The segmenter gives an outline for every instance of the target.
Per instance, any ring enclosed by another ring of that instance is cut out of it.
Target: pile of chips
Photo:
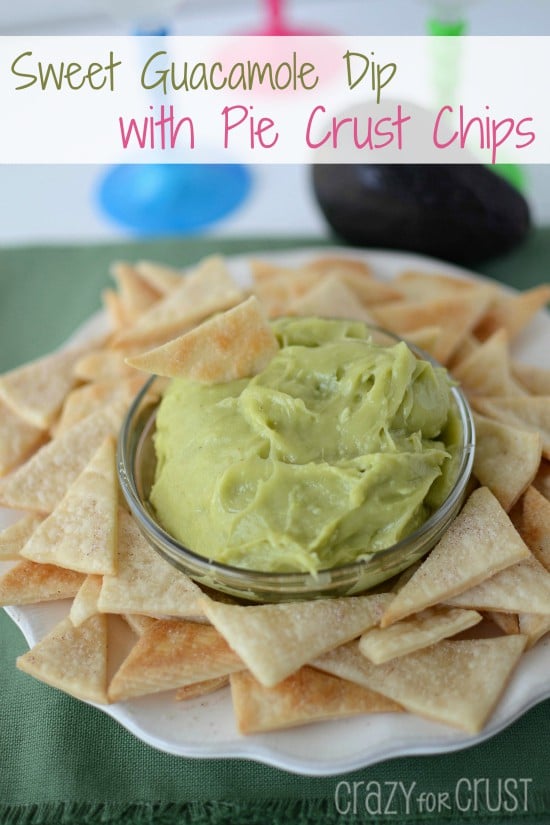
[[[232,279],[223,258],[207,258],[187,274],[150,262],[113,264],[116,287],[102,296],[111,329],[102,340],[62,350],[0,376],[0,505],[17,511],[17,520],[0,534],[0,560],[8,563],[0,580],[0,605],[23,605],[67,599],[67,617],[16,663],[21,670],[80,699],[99,703],[139,701],[142,696],[167,690],[166,703],[230,686],[237,728],[247,734],[355,714],[409,711],[475,733],[485,724],[523,653],[550,631],[550,371],[518,362],[510,346],[550,299],[548,284],[516,295],[492,283],[411,271],[389,282],[377,279],[365,263],[351,256],[316,259],[301,267],[287,268],[260,261],[251,263],[251,289],[243,290]],[[268,319],[283,315],[327,316],[361,320],[381,326],[418,345],[447,367],[466,392],[474,412],[477,440],[472,486],[464,507],[429,556],[374,594],[311,601],[245,605],[221,593],[207,592],[157,555],[145,540],[120,495],[115,460],[116,437],[130,403],[150,372],[168,377],[184,375],[201,382],[220,382],[257,373],[278,349]],[[108,641],[123,620],[131,629],[129,646],[115,654]]]

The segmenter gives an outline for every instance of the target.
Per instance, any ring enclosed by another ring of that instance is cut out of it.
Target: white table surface
[[[128,232],[110,222],[97,208],[95,192],[104,170],[97,166],[0,166],[0,245],[50,242],[104,240],[129,236]],[[213,236],[310,234],[319,237],[329,234],[327,226],[316,204],[311,190],[309,169],[298,166],[256,166],[252,168],[253,186],[250,196],[238,210],[205,230]],[[430,3],[425,0],[288,0],[288,13],[293,23],[362,34],[422,34]],[[20,4],[4,2],[0,4],[0,34],[56,34],[60,35],[126,33],[131,27],[123,20],[113,21],[98,12],[95,0],[27,0]],[[470,33],[481,35],[550,35],[550,0],[476,0],[466,3]],[[171,26],[175,34],[221,34],[246,31],[260,24],[260,0],[186,0]],[[536,224],[550,223],[550,166],[525,167],[528,184],[527,194]],[[110,0],[114,8],[120,0]]]

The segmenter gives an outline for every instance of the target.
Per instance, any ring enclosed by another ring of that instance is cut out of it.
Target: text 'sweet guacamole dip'
[[[418,528],[445,499],[454,483],[455,453],[460,431],[446,371],[416,357],[403,342],[390,346],[376,345],[364,323],[310,319],[282,319],[273,324],[281,349],[264,370],[254,377],[209,386],[180,378],[171,381],[158,410],[155,440],[157,466],[151,501],[164,528],[188,548],[214,561],[255,570],[280,572],[301,571],[313,572],[352,563],[388,547]]]

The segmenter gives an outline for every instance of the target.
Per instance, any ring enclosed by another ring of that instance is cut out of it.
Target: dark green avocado
[[[337,235],[354,245],[368,247],[407,250],[470,266],[505,253],[523,241],[530,229],[530,212],[525,198],[509,183],[484,165],[418,165],[368,164],[338,165],[322,164],[313,166],[313,183],[315,195],[325,217]]]

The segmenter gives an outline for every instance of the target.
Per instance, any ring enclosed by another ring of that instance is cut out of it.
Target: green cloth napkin
[[[302,777],[244,760],[197,760],[174,757],[157,751],[134,738],[107,715],[34,680],[15,669],[14,659],[28,648],[22,635],[4,612],[0,610],[0,824],[9,825],[55,825],[97,823],[160,823],[164,825],[216,823],[366,823],[370,825],[482,823],[512,823],[516,825],[548,825],[550,818],[550,701],[540,704],[499,735],[484,744],[453,754],[396,759],[340,776],[324,778]],[[316,239],[282,239],[226,240],[200,239],[69,247],[43,247],[0,250],[0,372],[59,345],[75,327],[100,306],[100,290],[109,284],[108,265],[115,258],[150,258],[184,266],[213,251],[228,254],[323,244]],[[482,272],[521,289],[545,281],[550,261],[550,230],[538,230],[516,253],[482,268]],[[352,804],[355,787],[356,812]],[[408,808],[404,793],[410,794]]]

